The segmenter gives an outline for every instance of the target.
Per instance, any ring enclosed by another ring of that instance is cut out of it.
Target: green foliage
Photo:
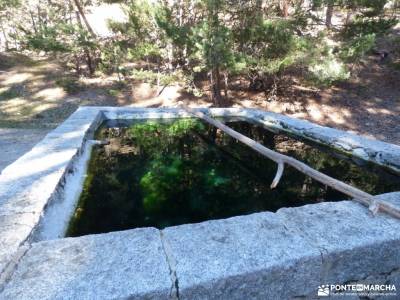
[[[47,52],[68,52],[68,47],[62,39],[61,31],[59,25],[54,27],[48,27],[42,28],[39,32],[27,34],[26,37],[26,47],[29,49],[46,51]]]
[[[245,53],[259,59],[266,58],[275,58],[282,57],[286,54],[291,51],[294,44],[294,39],[293,26],[291,22],[286,20],[260,20],[260,23],[256,24],[252,27],[243,28],[239,30],[235,37],[242,46]]]
[[[219,13],[223,6],[223,1],[215,0],[206,0],[207,11],[208,19],[198,28],[197,37],[198,37],[196,45],[201,52],[206,65],[209,69],[217,66],[228,67],[232,60],[232,53],[231,51],[232,47],[231,30],[220,20]]]
[[[20,6],[21,5],[21,1],[19,0],[0,0],[0,11],[6,10],[9,7],[16,8]]]
[[[167,135],[171,136],[175,138],[180,138],[192,131],[201,131],[205,130],[205,127],[203,123],[195,119],[182,119],[177,121],[176,121],[171,125],[168,127],[166,131]]]
[[[143,194],[143,207],[148,212],[153,212],[158,210],[163,206],[165,201],[175,194],[179,194],[178,183],[184,179],[183,173],[187,172],[190,164],[177,154],[180,148],[180,144],[179,140],[193,132],[202,132],[206,129],[203,124],[197,120],[191,119],[181,119],[170,123],[148,122],[136,124],[130,127],[129,131],[129,135],[140,148],[140,152],[150,156],[151,160],[150,164],[146,172],[140,180],[140,184]],[[222,179],[214,175],[216,185],[223,184]]]
[[[240,46],[239,50],[245,63],[242,66],[242,72],[247,72],[259,76],[282,76],[288,70],[295,68],[302,70],[307,70],[310,65],[315,64],[326,56],[328,52],[322,36],[313,37],[307,36],[297,36],[296,29],[303,26],[301,17],[298,25],[294,20],[264,20],[260,19],[259,22],[252,27],[243,29],[236,37]]]
[[[400,71],[400,59],[399,61],[391,62],[390,64],[392,68],[398,71]]]
[[[220,175],[218,175],[216,169],[214,168],[209,169],[211,170],[206,171],[206,173],[205,180],[208,186],[215,187],[222,186],[228,183],[229,183],[229,179]]]
[[[318,41],[318,46],[314,46],[313,49],[307,47],[306,49],[309,49],[307,58],[305,63],[304,61],[302,65],[306,67],[308,72],[306,76],[313,84],[324,86],[328,86],[336,82],[346,80],[350,77],[350,73],[346,65],[340,57],[340,55],[333,53],[334,47],[322,36]]]
[[[108,92],[108,94],[114,97],[116,97],[121,94],[121,90],[115,89],[109,89]]]
[[[394,69],[398,71],[400,71],[400,36],[393,35],[395,36],[390,36],[388,39],[388,41],[392,50],[393,55],[394,59],[392,59],[389,63],[390,66]]]
[[[33,11],[27,2],[16,0],[0,0],[0,7],[7,11],[0,14],[1,20],[8,20],[7,12],[12,12],[14,18],[5,26],[14,29],[7,36],[24,48],[53,53],[62,53],[78,73],[86,64],[92,75],[95,70],[108,74],[117,74],[121,82],[131,75],[135,79],[164,85],[178,81],[186,83],[188,89],[199,95],[209,90],[213,99],[221,97],[221,89],[229,90],[229,80],[235,76],[265,80],[282,78],[288,74],[304,74],[308,72],[311,77],[328,84],[349,77],[344,63],[355,63],[373,47],[375,37],[387,32],[398,21],[386,15],[385,6],[389,0],[333,0],[287,1],[290,8],[286,17],[277,1],[257,1],[198,0],[192,1],[104,0],[108,3],[118,3],[127,17],[107,22],[112,34],[106,37],[96,37],[85,23],[83,17],[76,13],[76,8],[72,2],[56,2],[50,6],[39,1]],[[336,10],[347,10],[354,18],[338,32],[334,30],[323,31],[313,25],[322,22],[321,13],[326,11],[327,6]],[[211,82],[202,92],[197,82],[206,78]],[[338,54],[332,54],[332,43],[342,46]],[[90,1],[81,1],[84,12],[85,5],[98,4]],[[331,42],[325,41],[323,34],[327,35]],[[21,15],[23,22],[17,22]],[[218,105],[222,102],[214,101]],[[21,8],[15,9],[18,4]]]
[[[201,59],[203,66],[208,69],[216,66],[220,67],[227,68],[233,64],[232,44],[231,33],[228,28],[220,24],[215,25],[205,21],[194,29],[194,34],[195,46],[197,53],[197,57]]]
[[[358,18],[353,22],[346,26],[344,28],[342,35],[347,39],[355,37],[361,37],[366,35],[375,34],[383,34],[399,22],[394,18],[386,19],[382,18],[376,19],[368,19]]]
[[[311,80],[320,85],[329,85],[335,82],[339,81],[343,81],[349,78],[350,74],[345,64],[340,61],[334,56],[331,53],[329,56],[325,57],[321,60],[315,62],[309,66],[310,78]]]
[[[55,24],[43,26],[37,30],[32,32],[26,32],[25,37],[25,47],[29,49],[38,50],[49,52],[58,52],[77,53],[83,50],[81,48],[88,48],[92,49],[96,48],[96,44],[89,32],[85,29],[77,25],[70,24],[66,22],[59,22]]]
[[[187,46],[191,49],[193,46],[193,42],[191,38],[192,32],[191,27],[187,24],[178,25],[174,22],[174,18],[173,13],[171,8],[167,6],[157,6],[155,10],[155,17],[158,27],[163,31],[167,38],[171,40],[174,45],[182,47]]]
[[[176,83],[181,83],[184,79],[184,75],[181,73],[177,71],[172,73],[162,73],[156,72],[149,70],[138,69],[134,69],[129,72],[132,78],[138,81],[140,81],[150,83],[154,85],[158,84],[164,86]]]
[[[118,38],[107,41],[104,46],[101,55],[100,71],[107,73],[111,73],[115,72],[119,75],[128,75],[126,69],[122,66],[124,62],[141,60],[152,61],[160,61],[162,54],[160,49],[160,45],[156,42],[157,34],[156,22],[154,20],[155,7],[149,1],[139,0],[134,0],[124,3],[122,6],[128,18],[126,22],[120,22],[108,20],[108,28],[116,34]]]
[[[125,48],[121,42],[117,41],[110,41],[112,42],[105,43],[101,52],[100,57],[101,61],[99,65],[99,70],[104,73],[109,74],[116,72],[116,73],[120,74],[124,73],[124,69],[121,66],[125,52]]]
[[[348,5],[352,7],[357,7],[364,8],[360,11],[364,17],[374,17],[379,15],[383,13],[384,6],[388,3],[388,0],[347,0],[348,2],[347,6]]]
[[[144,40],[148,39],[151,35],[155,25],[152,17],[154,12],[154,8],[150,1],[140,0],[132,0],[124,7],[128,17],[128,19],[126,30],[121,32],[126,34],[133,38],[138,39]]]
[[[345,61],[352,62],[356,61],[360,59],[374,47],[375,43],[375,34],[369,34],[359,37],[357,37],[345,43],[340,53],[340,57]]]
[[[314,10],[320,9],[328,5],[332,5],[341,8],[348,8],[359,9],[360,13],[365,17],[373,17],[383,13],[384,6],[390,1],[388,0],[313,0],[312,2]]]
[[[176,183],[182,180],[183,164],[180,157],[168,157],[168,159],[159,158],[152,161],[148,172],[144,174],[140,181],[140,185],[144,195],[143,202],[143,206],[146,212],[148,212],[160,210],[171,193],[180,192],[176,190]]]
[[[62,77],[64,78],[60,78],[55,81],[56,85],[62,88],[63,88],[63,90],[69,94],[73,94],[78,92],[82,89],[82,85],[79,82],[79,78],[73,77]]]
[[[148,122],[144,123],[136,124],[130,127],[129,132],[130,136],[135,138],[135,139],[139,145],[154,156],[159,156],[164,149],[159,147],[159,141],[149,137],[156,135],[158,135],[160,139],[166,140],[166,145],[173,139],[179,138],[187,134],[191,131],[196,130],[204,130],[204,125],[197,120],[191,119],[181,119],[176,121],[171,124],[161,124],[158,122]]]
[[[268,183],[275,177],[276,163],[267,159],[255,159],[255,155],[246,146],[206,125],[201,129],[192,130],[196,120],[179,120],[168,123],[136,123],[128,131],[124,128],[104,128],[100,138],[106,138],[115,143],[108,146],[95,148],[89,165],[88,176],[75,214],[71,221],[68,235],[77,235],[152,226],[159,228],[176,225],[247,214],[262,211],[275,211],[282,207],[291,207],[323,200],[329,201],[342,200],[345,196],[308,178],[293,168],[288,168],[277,189],[271,190]],[[243,122],[231,122],[229,126],[255,140],[261,139],[269,147],[300,160],[320,171],[373,194],[378,194],[398,190],[399,182],[397,177],[383,172],[377,168],[366,168],[358,166],[343,156],[330,152],[330,150],[312,146]],[[142,142],[147,146],[151,140],[152,148],[143,147]],[[163,138],[172,134],[178,134],[169,139]],[[132,135],[132,130],[140,135]]]
[[[154,60],[158,58],[161,58],[161,53],[160,49],[156,44],[152,43],[144,42],[145,43],[140,43],[136,46],[133,48],[129,48],[127,52],[127,56],[128,60],[132,61],[144,59],[149,59]]]
[[[286,53],[286,54],[276,58],[267,60],[264,64],[262,69],[265,73],[270,74],[279,74],[283,72],[287,69],[293,66],[297,66],[301,68],[310,64],[315,60],[324,55],[323,53],[325,49],[319,47],[315,47],[315,43],[321,43],[321,40],[317,39],[311,39],[300,37],[294,37],[291,41],[289,50]]]
[[[154,9],[153,5],[149,1],[141,0],[132,0],[124,2],[121,6],[129,19],[126,21],[120,21],[108,20],[107,25],[110,30],[120,37],[117,43],[127,49],[146,48],[146,44],[153,44],[150,42],[155,40],[151,37],[155,30],[155,24],[152,17]]]
[[[133,69],[131,72],[132,77],[136,80],[150,83],[155,84],[157,81],[159,75],[155,72],[147,70],[141,70]]]

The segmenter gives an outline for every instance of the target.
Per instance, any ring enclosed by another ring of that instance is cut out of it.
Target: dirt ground
[[[187,93],[178,86],[168,86],[163,89],[154,87],[146,83],[134,83],[119,89],[116,77],[98,77],[81,79],[78,86],[72,86],[74,93],[67,93],[61,84],[70,76],[55,59],[0,54],[0,128],[51,129],[61,122],[81,105],[141,106],[145,107],[176,106],[179,101],[183,101],[192,106],[212,106],[206,96],[196,97]],[[281,95],[271,101],[266,101],[264,93],[245,90],[235,90],[233,83],[226,106],[259,108],[311,121],[323,125],[346,130],[400,145],[400,73],[375,56],[365,58],[361,65],[354,69],[352,78],[347,82],[338,84],[329,88],[309,88],[296,83],[292,85]]]
[[[8,165],[14,161],[27,152],[47,134],[48,129],[26,129],[4,128],[0,128],[0,147],[1,151],[0,158],[0,172]]]
[[[294,87],[293,97],[282,103],[278,101],[266,103],[264,109],[286,114],[294,117],[308,120],[325,126],[337,128],[357,133],[396,144],[400,144],[400,72],[395,72],[384,65],[377,62],[375,57],[369,57],[360,69],[359,74],[347,82],[338,84],[333,87],[319,90],[306,90],[298,86]]]

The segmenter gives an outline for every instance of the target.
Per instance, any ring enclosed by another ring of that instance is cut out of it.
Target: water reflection
[[[90,163],[88,176],[78,206],[70,224],[68,235],[73,236],[150,226],[161,228],[173,225],[197,222],[262,211],[275,211],[282,207],[298,206],[319,201],[331,201],[342,200],[348,197],[314,181],[293,168],[287,167],[278,187],[272,191],[269,187],[277,168],[275,163],[263,157],[215,128],[193,119],[181,119],[168,122],[138,122],[128,127],[112,128],[102,127],[97,134],[99,139],[108,139],[110,144],[94,150]],[[246,122],[232,122],[227,125],[272,149],[299,159],[324,173],[353,185],[371,194],[400,190],[400,181],[398,177],[371,165],[360,166],[345,157],[289,137],[281,134],[276,134]]]

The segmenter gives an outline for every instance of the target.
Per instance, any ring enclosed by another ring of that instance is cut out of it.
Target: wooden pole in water
[[[400,209],[386,202],[375,199],[372,195],[322,173],[312,168],[304,163],[293,158],[274,151],[268,148],[240,133],[227,126],[221,122],[210,117],[200,111],[192,109],[187,107],[183,107],[187,112],[197,117],[218,128],[227,134],[248,146],[264,156],[276,162],[278,165],[277,173],[271,185],[271,188],[275,188],[279,182],[284,170],[284,164],[290,165],[299,171],[324,184],[353,198],[353,200],[367,206],[374,215],[379,211],[384,212],[396,218],[400,218]]]

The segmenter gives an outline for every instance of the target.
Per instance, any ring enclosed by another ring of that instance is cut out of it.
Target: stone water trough
[[[327,202],[292,208],[282,208],[275,213],[265,212],[193,224],[187,224],[164,229],[144,228],[64,239],[66,227],[81,191],[95,131],[104,120],[152,119],[189,117],[188,113],[178,108],[160,109],[99,107],[81,107],[30,151],[4,170],[0,176],[0,299],[268,299],[317,298],[317,290],[320,285],[359,283],[394,284],[398,291],[383,299],[400,299],[400,220],[381,213],[373,217],[364,206],[352,201]],[[400,172],[400,147],[277,114],[250,109],[217,108],[201,110],[214,117],[235,118],[254,122],[267,128],[278,129],[340,150],[361,159],[370,161]],[[400,191],[376,196],[394,205],[400,206]]]

